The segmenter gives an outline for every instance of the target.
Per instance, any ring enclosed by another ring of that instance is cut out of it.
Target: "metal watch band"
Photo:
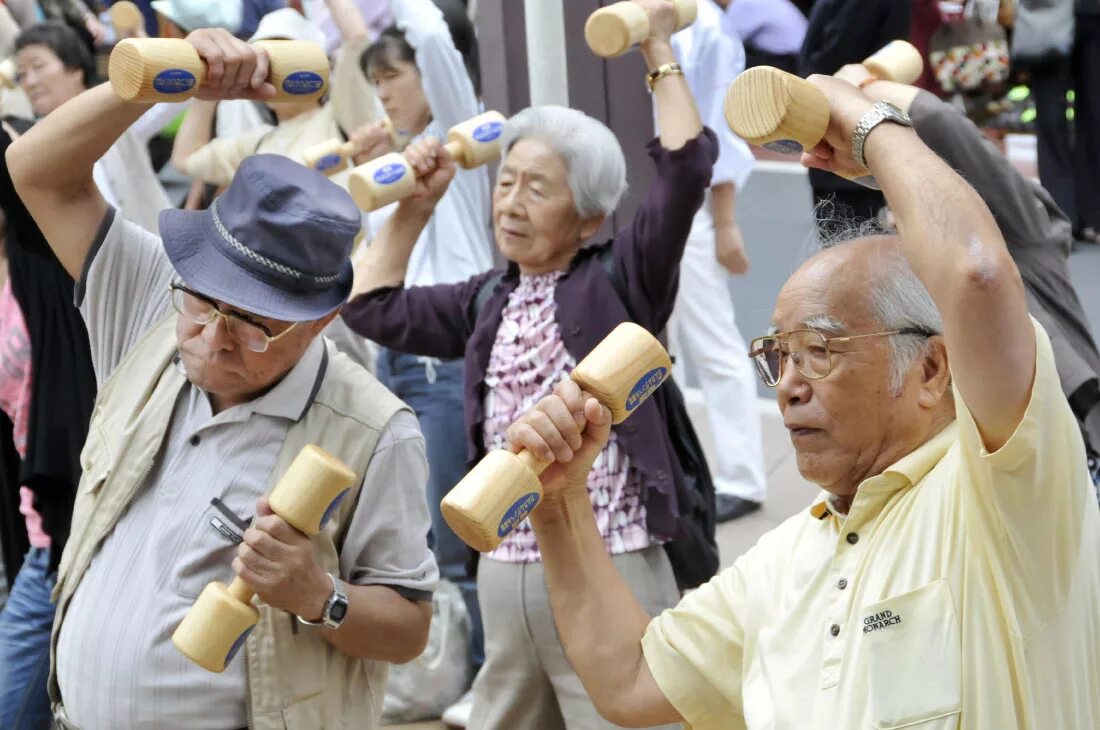
[[[335,575],[328,574],[334,589],[326,601],[323,609],[321,619],[316,621],[310,621],[296,615],[297,620],[303,625],[312,626],[321,626],[331,629],[339,628],[345,618],[348,604],[348,598]],[[333,617],[333,607],[342,602],[344,611],[338,619]]]
[[[660,79],[670,75],[683,75],[682,67],[677,63],[673,62],[660,65],[658,68],[647,74],[646,79],[647,88],[652,94],[656,84]]]
[[[861,118],[853,132],[852,143],[852,158],[861,168],[868,169],[864,151],[866,139],[874,128],[884,121],[888,121],[907,126],[911,126],[911,122],[908,116],[895,106],[885,101],[878,101]]]

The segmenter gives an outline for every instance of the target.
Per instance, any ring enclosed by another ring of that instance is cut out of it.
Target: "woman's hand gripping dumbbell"
[[[130,38],[117,43],[110,57],[108,75],[114,91],[122,100],[140,102],[178,101],[195,96],[210,99],[252,98],[273,102],[300,102],[319,98],[327,90],[329,67],[324,49],[318,44],[306,41],[270,40],[247,44],[221,29],[204,29],[192,32],[186,39],[156,38]]]
[[[389,153],[356,168],[349,175],[349,192],[362,211],[372,211],[410,196],[415,192],[418,173],[402,154]],[[491,111],[479,115],[455,126],[449,131],[444,149],[457,165],[465,169],[472,169],[497,159],[500,155],[500,139],[506,119],[499,112]]]
[[[652,7],[662,0],[647,0],[643,3],[625,0],[599,9],[590,15],[585,26],[585,38],[589,47],[596,55],[607,58],[622,55],[651,35],[650,14]],[[681,30],[694,22],[697,15],[697,0],[668,0],[676,8],[676,30]]]
[[[489,453],[448,493],[441,504],[442,514],[455,533],[468,545],[482,552],[492,551],[540,502],[544,494],[539,476],[555,462],[525,450],[516,452],[501,449]],[[621,423],[657,389],[671,373],[671,361],[665,349],[653,335],[637,324],[626,322],[618,326],[579,363],[569,377],[610,411],[613,424]]]

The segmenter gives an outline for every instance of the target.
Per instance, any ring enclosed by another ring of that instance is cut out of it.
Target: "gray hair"
[[[568,183],[578,214],[583,218],[612,214],[627,189],[625,156],[616,137],[604,124],[580,111],[560,106],[545,105],[526,108],[507,121],[502,140],[502,147],[506,154],[519,140],[526,138],[536,138],[545,143],[561,158],[568,172]]]
[[[879,322],[883,330],[915,329],[930,334],[943,335],[942,318],[928,291],[912,269],[906,257],[893,247],[884,246],[875,254],[878,258],[868,300],[871,315]],[[915,334],[890,336],[890,389],[896,395],[900,393],[906,372],[917,362],[931,351],[931,343],[926,336]],[[873,220],[859,223],[844,222],[819,240],[818,252],[870,236],[891,234],[885,231]]]

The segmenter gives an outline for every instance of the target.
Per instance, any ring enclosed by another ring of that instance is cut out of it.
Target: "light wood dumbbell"
[[[539,476],[553,462],[544,462],[526,450],[516,454],[506,450],[495,450],[486,455],[445,497],[441,505],[442,514],[455,533],[468,545],[481,552],[492,551],[540,503],[543,494]],[[671,360],[661,343],[648,331],[636,324],[628,322],[619,325],[577,365],[570,377],[611,411],[613,423],[621,423],[665,381],[671,372]]]
[[[356,168],[349,176],[349,193],[362,211],[372,211],[409,196],[415,189],[416,175],[406,158],[398,153],[389,153]],[[445,148],[456,164],[465,169],[472,169],[498,159],[500,155],[500,140],[506,120],[499,112],[491,111],[472,118],[451,128],[448,133]]]
[[[129,0],[120,0],[109,7],[109,16],[117,38],[125,38],[134,34],[140,26],[144,25],[144,17],[138,7]]]
[[[139,102],[177,101],[193,96],[205,78],[206,66],[195,49],[186,40],[166,38],[131,38],[119,42],[111,52],[108,73],[114,92],[123,100]],[[267,50],[270,60],[268,80],[275,88],[276,93],[273,102],[301,102],[319,98],[327,91],[329,69],[328,60],[324,50],[319,44],[307,41],[279,40],[263,40],[254,44]]]
[[[17,64],[14,57],[9,57],[0,62],[0,87],[7,89],[14,89],[18,85],[17,74]]]
[[[814,147],[825,136],[830,116],[828,101],[819,89],[804,79],[772,67],[762,66],[749,69],[737,77],[727,92],[724,109],[727,122],[733,132],[751,144],[786,154],[799,154]],[[910,84],[918,78],[923,68],[923,61],[919,51],[905,41],[893,41],[862,64],[878,78]],[[873,179],[867,174],[851,176],[854,180],[873,186]]]
[[[626,0],[599,9],[590,15],[585,26],[585,38],[589,47],[596,55],[607,58],[621,55],[650,36],[650,25],[648,13],[639,4]],[[671,0],[675,6],[677,14],[677,29],[681,30],[694,22],[697,14],[696,0]]]
[[[335,174],[347,168],[349,159],[356,151],[356,144],[349,140],[333,139],[313,146],[306,150],[303,156],[304,164],[328,176]],[[394,147],[399,149],[402,145],[403,137],[395,129],[389,117],[384,117],[381,121]]]
[[[208,584],[172,636],[172,640],[179,651],[203,668],[213,672],[222,672],[230,663],[259,619],[259,612],[252,604],[254,594],[244,581],[237,577],[227,586],[219,581]],[[271,510],[306,535],[316,534],[336,510],[356,479],[355,473],[334,457],[316,446],[308,445],[301,451],[269,496]]]

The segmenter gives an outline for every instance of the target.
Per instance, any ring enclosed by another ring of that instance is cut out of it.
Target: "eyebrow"
[[[817,314],[803,319],[799,324],[799,329],[808,329],[820,332],[824,334],[829,334],[836,335],[846,331],[847,327],[842,321],[830,315],[822,314]],[[769,328],[767,334],[772,335],[779,333],[781,331],[778,326],[773,323]]]

